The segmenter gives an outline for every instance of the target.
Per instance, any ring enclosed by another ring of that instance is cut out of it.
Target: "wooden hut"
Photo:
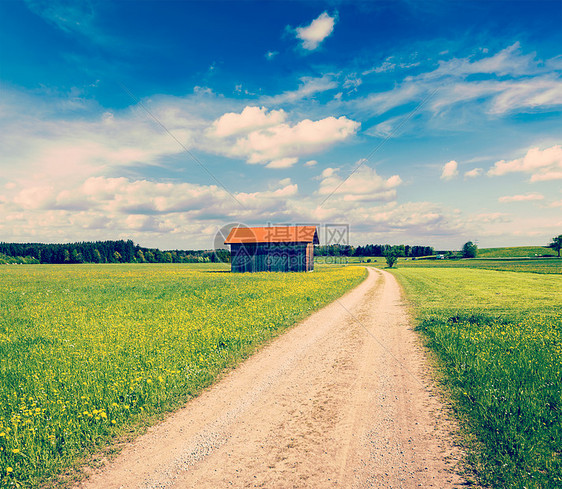
[[[314,245],[319,243],[316,226],[271,226],[267,227],[236,227],[231,230],[225,241],[231,247],[231,272],[258,272],[262,271],[293,272],[313,271],[314,267]]]

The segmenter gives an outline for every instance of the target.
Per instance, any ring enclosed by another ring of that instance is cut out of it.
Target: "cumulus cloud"
[[[556,145],[542,150],[537,147],[529,149],[525,156],[521,158],[509,161],[501,160],[495,163],[493,167],[488,172],[488,176],[499,176],[514,172],[523,172],[531,175],[530,181],[535,182],[551,180],[562,179],[562,145]]]
[[[302,27],[298,27],[295,29],[296,37],[302,41],[301,45],[303,49],[310,51],[316,50],[319,46],[333,31],[337,19],[337,15],[331,16],[326,12],[323,12],[320,16],[312,21],[308,26]]]
[[[214,134],[219,137],[226,137],[250,132],[257,129],[278,125],[286,120],[287,114],[282,110],[273,110],[268,113],[265,107],[246,106],[241,113],[226,113],[218,119],[213,122],[212,127]]]
[[[454,211],[450,211],[430,202],[407,202],[399,205],[396,201],[383,202],[375,202],[355,201],[347,202],[348,207],[344,207],[342,202],[330,199],[326,205],[312,209],[311,213],[319,222],[347,222],[353,231],[354,240],[363,235],[371,235],[368,242],[387,241],[395,239],[399,240],[404,234],[408,234],[414,240],[437,235],[442,236],[453,235],[464,229],[462,220]]]
[[[454,160],[452,160],[448,162],[442,167],[441,179],[446,180],[450,180],[458,176],[458,163]]]
[[[531,201],[537,201],[544,200],[544,195],[537,193],[528,193],[523,195],[503,196],[497,200],[501,203],[524,202]]]
[[[124,236],[131,237],[130,230],[145,233],[186,233],[195,225],[222,220],[244,219],[248,221],[286,219],[290,202],[298,193],[298,186],[287,179],[283,179],[274,188],[256,192],[237,192],[232,196],[226,191],[214,185],[201,185],[184,182],[180,183],[165,183],[146,180],[134,180],[123,177],[91,177],[79,185],[71,186],[64,184],[40,187],[17,186],[0,200],[0,210],[4,217],[3,222],[12,222],[14,229],[9,233],[14,236],[19,232],[29,237],[34,224],[43,231],[43,240],[54,240],[61,230],[66,230],[65,240],[69,239],[68,228],[72,228],[72,236],[87,236],[91,239],[99,239],[100,234],[84,234],[83,230],[96,231],[108,230],[108,237]],[[49,223],[49,229],[45,230],[45,223]]]
[[[246,107],[241,114],[228,113],[223,116],[213,123],[214,136],[222,136],[216,140],[224,154],[231,157],[244,158],[249,164],[265,164],[271,168],[287,168],[297,163],[300,157],[327,149],[337,143],[347,139],[356,133],[360,124],[343,116],[338,118],[329,117],[316,121],[305,119],[293,125],[284,122],[286,115],[283,111],[272,111],[268,114],[265,108]],[[235,136],[230,138],[225,136]]]
[[[361,166],[349,176],[340,176],[341,171],[337,168],[327,168],[320,174],[320,182],[318,191],[319,195],[334,196],[346,202],[363,201],[388,201],[396,199],[396,187],[400,186],[402,181],[399,175],[394,175],[386,179],[377,174],[376,170],[364,165],[360,162]]]
[[[296,157],[324,150],[334,144],[345,140],[356,132],[360,124],[343,116],[338,118],[330,117],[316,121],[305,119],[292,126],[288,124],[282,124],[263,130],[254,131],[247,136],[237,140],[234,151],[242,155],[248,155],[248,163],[259,163],[287,157]]]

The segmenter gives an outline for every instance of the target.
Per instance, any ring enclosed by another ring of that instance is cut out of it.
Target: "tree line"
[[[10,243],[0,242],[0,263],[43,263],[47,264],[96,263],[188,263],[228,261],[230,257],[228,250],[178,250],[162,251],[156,248],[146,248],[134,244],[132,240],[79,242],[74,243],[58,244],[30,243]]]
[[[334,244],[333,245],[315,246],[315,256],[342,256],[381,257],[385,256],[391,252],[400,257],[418,257],[434,255],[435,251],[433,247],[428,246],[394,245],[368,244],[364,246],[358,246]]]

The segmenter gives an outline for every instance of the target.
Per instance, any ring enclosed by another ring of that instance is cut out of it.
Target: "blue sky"
[[[371,2],[227,1],[2,1],[0,11],[0,240],[53,242],[129,238],[145,246],[180,249],[211,247],[216,230],[226,223],[265,224],[349,224],[352,243],[405,243],[457,249],[470,239],[481,247],[544,244],[562,232],[562,7],[561,1],[375,1]]]

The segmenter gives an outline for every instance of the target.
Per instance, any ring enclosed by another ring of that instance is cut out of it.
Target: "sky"
[[[427,245],[440,249],[459,249],[470,239],[480,247],[545,245],[562,232],[562,4],[561,0],[429,1],[165,1],[1,0],[0,13],[0,241],[54,243],[128,238],[143,246],[165,249],[210,249],[218,229],[232,222],[250,226],[318,224],[321,244],[330,238],[323,231],[334,225],[348,227],[350,244],[377,243]]]

